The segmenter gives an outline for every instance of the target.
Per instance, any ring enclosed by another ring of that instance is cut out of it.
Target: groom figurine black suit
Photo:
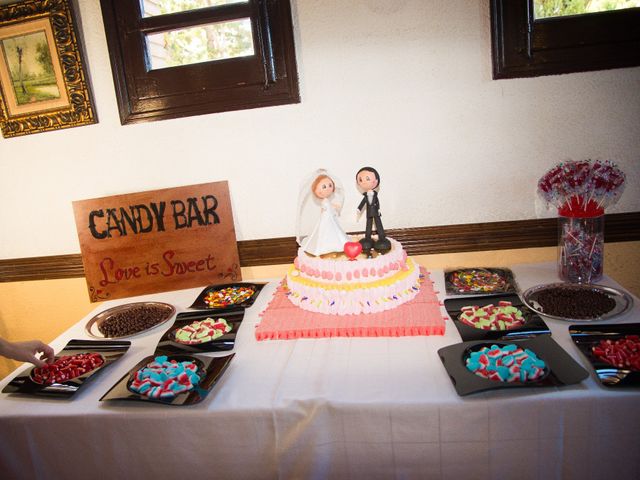
[[[363,194],[363,198],[358,207],[359,216],[366,207],[366,214],[367,220],[365,237],[360,240],[364,252],[368,255],[373,247],[378,253],[385,253],[390,250],[391,246],[390,242],[386,237],[380,216],[378,194],[380,179],[378,172],[373,167],[363,167],[356,173],[356,179],[359,191]],[[374,221],[378,238],[374,243],[372,237],[372,228]]]

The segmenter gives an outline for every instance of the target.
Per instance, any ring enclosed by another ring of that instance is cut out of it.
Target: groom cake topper
[[[376,169],[367,166],[360,169],[356,175],[357,188],[363,196],[363,198],[358,207],[358,220],[364,211],[366,214],[366,226],[365,237],[360,240],[364,252],[369,255],[372,248],[382,255],[391,249],[391,243],[387,238],[381,221],[380,206],[378,198],[378,193],[380,182],[380,176]],[[378,239],[374,241],[372,237],[372,229],[374,222]]]

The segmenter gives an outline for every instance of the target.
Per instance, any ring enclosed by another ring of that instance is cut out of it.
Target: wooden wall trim
[[[388,235],[400,241],[410,255],[416,255],[528,248],[553,246],[557,244],[557,222],[555,218],[424,227],[388,230]],[[61,255],[0,260],[0,282],[8,282],[53,279],[76,278],[84,276],[81,254]],[[291,262],[296,255],[297,247],[294,236],[268,239],[238,241],[241,266],[253,266],[282,264]],[[640,212],[605,215],[605,241],[609,242],[640,241]]]

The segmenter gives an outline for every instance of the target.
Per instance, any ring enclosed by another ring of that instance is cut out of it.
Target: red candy
[[[103,357],[97,353],[84,353],[71,356],[63,356],[58,358],[55,362],[33,370],[31,376],[36,383],[47,385],[51,385],[55,383],[60,383],[78,377],[95,369],[103,365],[104,361]]]
[[[615,367],[640,371],[640,336],[636,335],[627,335],[617,340],[602,340],[596,345],[592,347],[592,352],[598,359]]]

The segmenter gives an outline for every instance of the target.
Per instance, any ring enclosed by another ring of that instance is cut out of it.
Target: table
[[[367,478],[466,478],[545,478],[640,478],[640,389],[612,390],[601,387],[592,376],[578,385],[546,389],[499,390],[459,398],[436,353],[439,348],[461,341],[450,319],[444,336],[423,337],[306,339],[256,342],[253,330],[277,285],[271,281],[246,315],[235,346],[236,355],[226,373],[203,403],[182,408],[138,402],[105,403],[97,400],[135,364],[151,353],[167,325],[134,338],[130,350],[68,401],[0,394],[0,470],[4,478],[177,478],[185,475],[228,479]],[[107,302],[51,343],[59,351],[70,338],[88,338],[83,328],[93,313],[130,301],[156,300],[173,303],[179,312],[192,303],[200,288]],[[521,288],[556,280],[554,264],[536,264],[511,267]],[[570,339],[565,322],[547,320],[555,340],[581,364],[588,365]],[[640,307],[636,297],[633,310],[615,322],[640,321]],[[444,292],[443,271],[431,271],[437,290]],[[600,283],[620,287],[607,277]],[[16,371],[0,383],[2,389]]]

